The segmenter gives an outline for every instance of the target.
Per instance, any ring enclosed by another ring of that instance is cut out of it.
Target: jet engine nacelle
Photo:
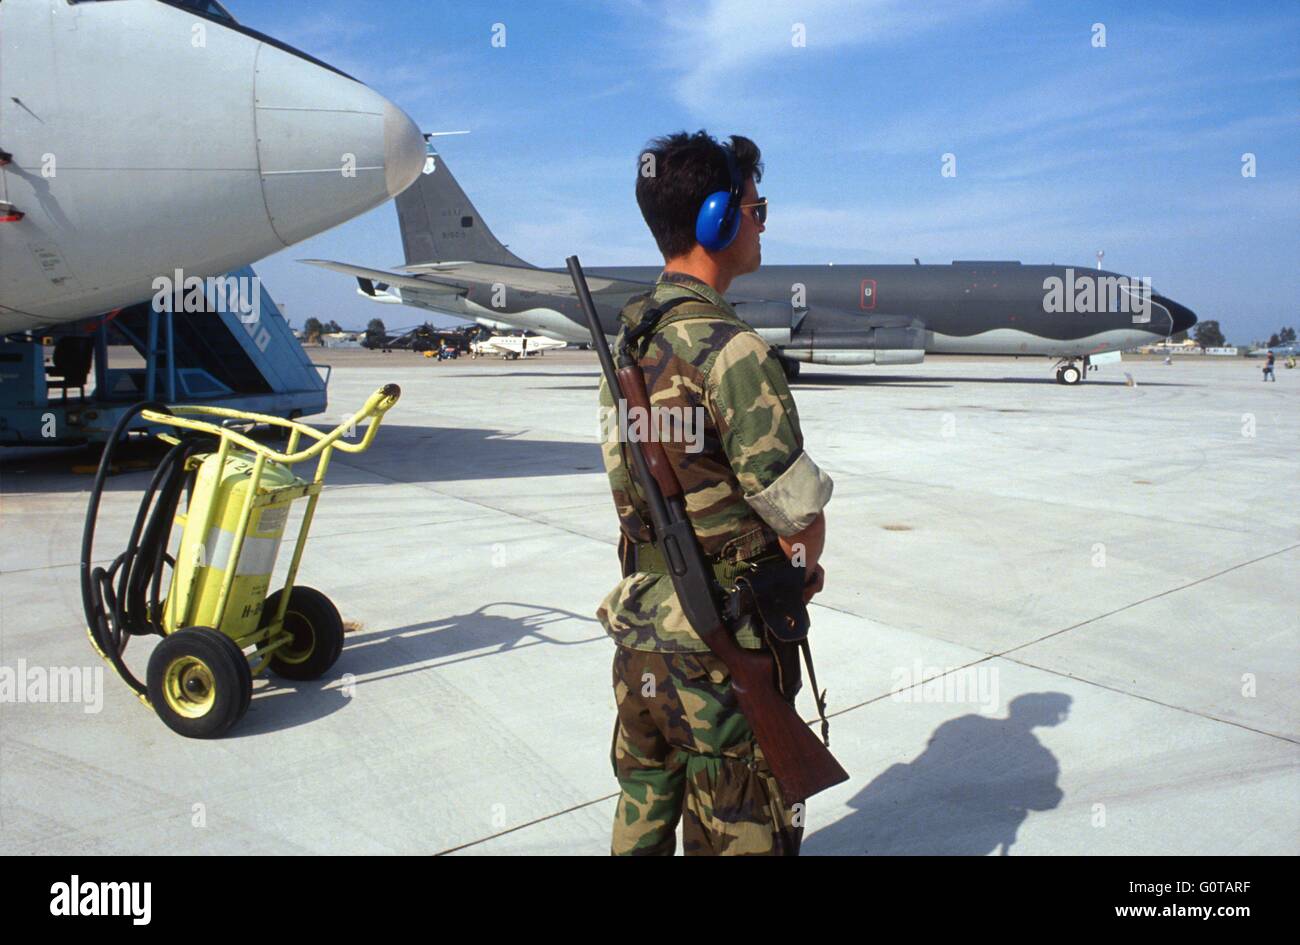
[[[812,350],[805,348],[794,348],[786,347],[781,350],[782,357],[795,361],[832,365],[856,365],[867,364],[888,365],[921,364],[924,359],[924,350]]]
[[[920,364],[924,359],[925,332],[923,323],[907,316],[883,314],[856,315],[832,311],[796,310],[787,302],[737,302],[736,313],[784,357],[794,361],[833,365],[875,364],[884,365]]]
[[[757,302],[737,304],[737,313],[784,356],[790,360],[831,365],[869,364],[895,365],[923,363],[925,350],[925,329],[923,323],[908,316],[879,313],[860,315],[834,311],[793,310],[788,303]]]
[[[737,314],[768,342],[778,348],[850,350],[910,352],[904,360],[888,360],[878,357],[874,363],[917,363],[915,353],[924,354],[925,332],[922,322],[905,315],[876,314],[858,315],[835,311],[795,309],[787,302],[740,302],[736,306]],[[841,361],[823,363],[851,363]]]

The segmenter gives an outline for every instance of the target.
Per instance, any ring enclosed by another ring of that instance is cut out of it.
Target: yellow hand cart
[[[250,704],[253,678],[269,670],[287,679],[308,680],[322,677],[342,654],[344,626],[336,607],[323,592],[294,583],[333,450],[362,453],[372,444],[384,417],[401,395],[392,383],[373,393],[360,410],[327,434],[294,420],[212,406],[139,403],[121,417],[103,452],[90,499],[82,547],[81,578],[88,633],[97,651],[172,730],[189,737],[218,738],[240,720]],[[172,427],[177,434],[155,434],[171,446],[146,490],[126,548],[107,569],[92,566],[93,541],[99,506],[114,452],[136,414],[153,427]],[[283,588],[270,593],[270,582],[293,501],[306,497],[307,501]],[[163,637],[149,657],[145,682],[138,680],[122,659],[131,636],[154,634]],[[283,452],[254,440],[236,427],[259,424],[279,428],[287,438]],[[291,467],[313,459],[318,461],[311,481],[296,477]],[[174,525],[182,529],[175,556],[168,552]],[[347,441],[367,422],[365,433],[358,442]],[[184,511],[179,511],[182,492],[189,494]],[[163,597],[163,573],[172,571]]]

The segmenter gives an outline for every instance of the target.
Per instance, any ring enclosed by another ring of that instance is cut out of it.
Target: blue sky
[[[1300,319],[1300,3],[1033,3],[996,0],[757,2],[495,2],[227,0],[234,16],[347,71],[402,106],[425,131],[471,130],[439,142],[440,151],[497,237],[535,265],[558,266],[574,251],[589,265],[660,262],[632,198],[636,155],[649,137],[680,129],[747,134],[761,146],[767,171],[760,190],[772,201],[763,252],[767,263],[884,263],[981,258],[1091,266],[1102,248],[1106,269],[1152,278],[1156,288],[1222,325],[1231,343],[1247,343]],[[317,256],[391,269],[403,260],[392,203],[260,263],[261,278],[295,324],[312,314],[358,328],[377,314],[391,327],[425,320],[417,309],[373,306],[356,295],[351,280],[295,262]],[[956,177],[940,175],[943,154],[956,155]],[[1255,154],[1256,177],[1242,177],[1245,153]],[[505,24],[505,47],[491,45],[495,23]],[[1105,28],[1105,48],[1093,46],[1097,23]],[[794,46],[795,24],[803,24],[806,45]]]

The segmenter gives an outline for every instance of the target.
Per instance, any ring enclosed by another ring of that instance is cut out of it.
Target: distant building
[[[1191,339],[1185,339],[1180,342],[1151,344],[1142,346],[1137,349],[1139,353],[1161,355],[1202,355],[1208,353],[1223,354],[1227,353],[1236,354],[1236,348],[1220,348],[1204,349]]]
[[[1204,348],[1188,337],[1187,341],[1177,342],[1170,344],[1143,344],[1138,350],[1138,354],[1143,355],[1209,355],[1221,357],[1236,357],[1239,353],[1235,347]]]
[[[334,332],[321,335],[322,345],[329,348],[361,348],[360,334],[353,332]]]

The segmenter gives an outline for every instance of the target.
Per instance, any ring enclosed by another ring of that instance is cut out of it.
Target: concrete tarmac
[[[1056,385],[1047,360],[935,359],[911,368],[805,368],[794,388],[809,452],[837,483],[828,515],[827,586],[811,607],[819,682],[829,690],[833,750],[853,778],[808,802],[805,854],[1300,854],[1300,651],[1299,370],[1263,385],[1258,363],[1241,360],[1128,361],[1096,371],[1079,388]],[[100,661],[86,639],[77,573],[89,476],[70,471],[86,451],[0,451],[0,672],[10,671],[0,706],[0,854],[325,853],[605,854],[616,788],[608,757],[614,716],[609,643],[593,613],[617,579],[616,522],[596,443],[595,356],[564,352],[516,363],[489,359],[437,362],[406,352],[312,352],[335,363],[326,426],[335,423],[386,382],[404,391],[368,454],[335,456],[298,581],[324,590],[354,627],[337,667],[319,683],[258,680],[248,715],[227,738],[203,743],[175,736]],[[149,469],[114,476],[102,510],[95,558],[106,565],[122,548]],[[80,701],[53,702],[31,680],[71,667],[88,673]],[[126,657],[142,674],[152,640],[135,640]]]

